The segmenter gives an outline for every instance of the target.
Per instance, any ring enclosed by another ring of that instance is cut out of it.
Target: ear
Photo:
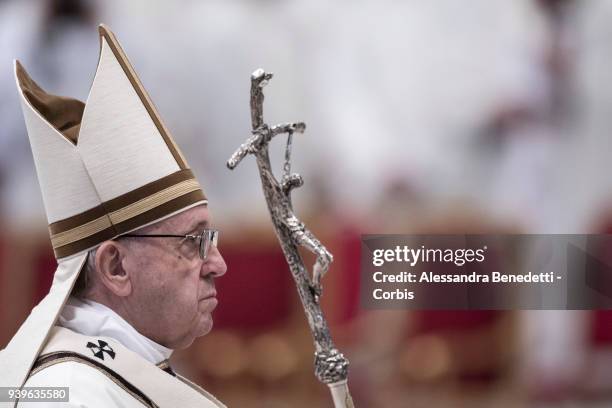
[[[116,241],[105,241],[97,248],[95,262],[99,278],[106,288],[116,295],[122,297],[130,295],[132,291],[131,277],[124,268],[122,260],[126,248]]]

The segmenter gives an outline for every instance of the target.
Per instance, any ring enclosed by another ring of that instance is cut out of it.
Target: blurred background
[[[433,2],[286,0],[192,0],[158,1],[0,0],[0,348],[6,344],[34,305],[48,292],[55,268],[42,201],[12,73],[12,58],[19,58],[36,81],[49,92],[85,100],[97,65],[99,21],[108,24],[114,31],[206,191],[216,226],[222,231],[220,247],[230,270],[218,283],[220,301],[213,331],[173,357],[176,368],[233,407],[332,407],[328,390],[313,377],[313,346],[295,288],[270,224],[254,160],[250,157],[231,173],[224,162],[250,134],[249,75],[259,66],[276,74],[266,90],[265,116],[266,122],[306,121],[307,133],[293,137],[293,170],[302,174],[306,184],[292,194],[297,214],[336,257],[324,284],[323,306],[336,342],[351,362],[350,385],[356,407],[603,407],[612,404],[612,312],[603,311],[366,311],[359,304],[360,235],[366,233],[612,233],[612,184],[609,180],[612,119],[612,1],[600,0],[441,0]],[[284,139],[272,143],[273,161],[282,169]]]

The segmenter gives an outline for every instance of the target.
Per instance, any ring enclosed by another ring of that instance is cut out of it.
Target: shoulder
[[[145,406],[129,389],[129,385],[123,384],[120,379],[114,378],[112,374],[95,367],[76,361],[62,361],[35,372],[25,383],[24,387],[69,387],[69,402],[62,405],[51,402],[50,406],[56,407],[60,406],[67,407],[110,407],[141,408]],[[18,407],[30,407],[43,408],[45,403],[37,402],[31,403],[20,403]]]

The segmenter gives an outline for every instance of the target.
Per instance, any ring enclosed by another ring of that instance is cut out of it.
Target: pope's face
[[[125,300],[131,315],[129,319],[139,332],[160,344],[173,349],[187,348],[197,337],[207,334],[212,328],[212,313],[217,304],[214,279],[223,275],[226,271],[226,265],[218,249],[212,244],[205,260],[200,259],[197,242],[189,239],[175,238],[139,238],[130,240],[128,253],[123,260],[124,268],[129,275],[132,285],[132,293]],[[196,235],[210,226],[208,209],[204,205],[195,207],[147,229],[146,234]]]

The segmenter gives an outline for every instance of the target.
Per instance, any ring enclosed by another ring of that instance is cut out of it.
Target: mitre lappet
[[[47,93],[32,80],[19,62],[15,61],[15,76],[49,225],[51,241],[58,265],[49,294],[35,307],[7,346],[0,354],[0,387],[19,387],[23,385],[33,364],[51,336],[55,322],[86,260],[88,251],[105,241],[208,202],[202,189],[158,113],[114,35],[106,26],[100,24],[100,55],[94,79],[86,102]]]

